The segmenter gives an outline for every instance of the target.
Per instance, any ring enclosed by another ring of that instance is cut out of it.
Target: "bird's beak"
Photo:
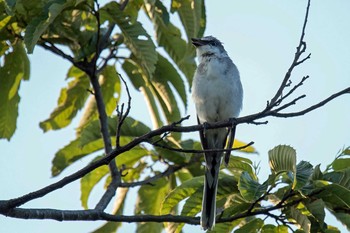
[[[192,42],[192,44],[196,47],[198,47],[208,44],[208,42],[199,38],[191,38]]]

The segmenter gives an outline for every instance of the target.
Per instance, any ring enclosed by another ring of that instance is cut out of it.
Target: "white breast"
[[[211,57],[202,60],[197,69],[194,77],[192,97],[196,107],[197,114],[201,123],[206,122],[215,122],[225,120],[238,116],[242,106],[243,93],[238,70],[231,60],[227,57],[222,58]]]

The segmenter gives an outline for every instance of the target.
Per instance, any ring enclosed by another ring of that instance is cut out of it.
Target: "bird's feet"
[[[206,132],[208,129],[209,123],[207,122],[203,122],[203,136],[206,137]]]

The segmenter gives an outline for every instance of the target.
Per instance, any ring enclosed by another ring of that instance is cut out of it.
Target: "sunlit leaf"
[[[248,153],[257,153],[256,149],[252,146],[248,146],[244,148],[239,150],[240,151]],[[239,140],[235,139],[234,141],[233,148],[237,148],[246,146],[248,144]]]
[[[87,76],[84,72],[73,66],[68,70],[67,78],[72,78],[67,87],[62,89],[58,101],[57,106],[54,110],[50,115],[48,119],[40,123],[40,126],[45,132],[49,130],[55,130],[60,129],[69,125],[78,112],[83,107],[88,96],[90,93],[86,90],[89,88],[90,84],[89,80]]]
[[[25,51],[22,44],[18,42],[12,47],[13,51],[7,54],[3,57],[3,61],[0,65],[0,101],[1,105],[0,110],[0,138],[6,138],[8,141],[12,137],[16,129],[16,125],[18,114],[18,106],[20,99],[18,92],[20,85],[22,80],[28,80],[30,71],[29,66],[29,61]]]

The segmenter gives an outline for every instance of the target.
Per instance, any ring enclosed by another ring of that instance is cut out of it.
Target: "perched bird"
[[[243,91],[240,79],[239,71],[228,55],[220,41],[212,36],[208,36],[201,38],[192,38],[192,43],[196,48],[197,57],[199,62],[194,76],[192,88],[192,98],[196,108],[198,123],[200,124],[213,123],[238,117],[242,107],[243,95]],[[205,152],[205,176],[202,206],[201,225],[204,230],[212,229],[215,224],[216,210],[216,197],[218,185],[218,178],[223,152]],[[216,150],[224,149],[226,144],[227,138],[230,131],[230,137],[228,148],[232,147],[235,129],[234,123],[231,130],[225,128],[215,129],[205,129],[199,132],[203,150],[213,149]],[[228,163],[230,152],[226,152],[225,157],[225,163]]]

